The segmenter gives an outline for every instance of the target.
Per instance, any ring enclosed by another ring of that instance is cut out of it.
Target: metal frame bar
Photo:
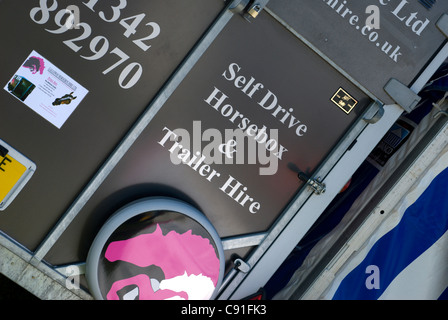
[[[260,245],[267,235],[266,231],[265,233],[248,234],[246,235],[231,237],[222,239],[222,243],[224,251],[225,250],[229,250],[247,247]]]
[[[315,197],[310,189],[304,188],[295,198],[269,231],[265,233],[245,235],[222,240],[227,250],[247,246],[258,246],[246,261],[252,269],[246,274],[233,269],[225,279],[221,289],[219,299],[234,299],[244,297],[246,293],[254,292],[269,279],[284,259],[279,258],[279,254],[285,257],[290,253],[289,247],[297,244],[308,228],[303,228],[304,224],[311,226],[321,212],[344,181],[338,182],[338,178],[348,176],[347,172],[355,167],[349,162],[351,169],[344,168],[344,159],[353,160],[354,151],[346,152],[355,139],[370,141],[369,145],[375,145],[373,140],[379,140],[378,132],[385,132],[387,126],[392,124],[402,111],[397,105],[388,106],[386,120],[379,121],[382,129],[378,130],[378,124],[370,124],[359,120],[338,145],[317,171],[327,181],[329,189],[324,196]],[[122,141],[82,192],[43,241],[33,254],[6,236],[0,236],[0,252],[5,251],[15,259],[23,260],[27,265],[22,270],[22,275],[30,275],[42,277],[44,282],[52,281],[61,285],[65,282],[66,277],[59,271],[64,269],[49,266],[42,261],[52,247],[126,153],[183,80],[234,15],[230,8],[236,8],[242,0],[233,0],[224,9],[181,66],[176,71]],[[422,88],[448,55],[448,46],[446,44],[410,88],[417,93]],[[378,111],[376,104],[372,103],[363,116],[372,118]],[[319,55],[356,84],[351,78],[321,54],[315,50]],[[90,299],[89,295],[83,291],[71,297],[75,298]],[[368,154],[364,146],[364,151],[354,157],[359,160]],[[260,5],[265,6],[269,0],[261,0]],[[366,89],[359,86],[367,95],[372,96]],[[6,274],[5,269],[0,265],[0,271]],[[362,144],[358,141],[355,150]],[[15,282],[25,287],[19,280]],[[265,280],[260,280],[261,275]]]

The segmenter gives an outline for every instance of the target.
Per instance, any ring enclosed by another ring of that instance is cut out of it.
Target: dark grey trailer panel
[[[300,171],[311,177],[323,160],[370,103],[369,98],[305,46],[266,13],[262,13],[251,25],[237,16],[229,23],[158,113],[86,205],[46,258],[51,264],[66,264],[84,259],[89,247],[79,247],[86,234],[94,235],[95,226],[100,226],[108,216],[125,204],[144,196],[170,196],[194,203],[211,221],[222,238],[266,232],[305,183],[298,178]],[[359,101],[353,111],[348,114],[330,100],[342,87]],[[191,155],[192,165],[178,160],[176,153],[182,155],[185,149],[193,155],[199,152],[195,161]],[[268,141],[279,144],[271,154],[266,150]],[[219,146],[229,149],[229,154],[219,152]],[[182,148],[176,146],[173,138],[175,133]],[[230,252],[227,263],[231,267]],[[243,202],[247,194],[251,198]],[[280,107],[289,111],[280,112]]]
[[[1,230],[30,250],[35,250],[81,191],[116,147],[150,102],[215,18],[223,7],[222,1],[203,1],[194,6],[178,1],[151,2],[143,1],[135,5],[130,4],[121,12],[121,18],[145,14],[137,33],[128,38],[123,34],[127,31],[119,22],[106,22],[101,17],[101,11],[107,20],[112,20],[114,12],[106,2],[98,2],[93,11],[83,3],[79,5],[82,27],[55,34],[54,30],[60,29],[56,15],[74,2],[57,0],[57,8],[51,6],[51,1],[35,2],[2,1],[0,5],[0,22],[3,32],[0,64],[2,86],[6,85],[28,56],[34,50],[90,91],[60,129],[29,108],[21,101],[2,89],[0,100],[2,111],[0,119],[0,137],[37,163],[37,171],[27,186],[27,192],[23,192],[0,217]],[[127,90],[121,87],[120,82],[123,71],[131,64],[130,73],[121,84],[126,86],[137,69],[137,62],[141,65],[142,75],[136,84]],[[154,31],[153,27],[144,25],[153,21],[160,25],[160,35],[153,39],[143,41],[143,45],[151,45],[146,52],[133,41],[144,38]],[[109,49],[101,59],[86,60],[94,55],[91,49],[99,52],[106,41]],[[103,72],[127,56],[127,60],[106,74]]]
[[[444,46],[443,21],[436,26],[435,17],[443,14],[444,4],[437,3],[431,11],[413,14],[415,24],[402,31],[388,13],[382,16],[384,34],[408,44],[402,34],[410,30],[417,35],[412,41],[424,39],[421,47],[414,43],[415,61],[407,61],[401,66],[401,55],[396,47],[387,58],[385,52],[372,50],[372,39],[346,30],[348,25],[339,22],[349,11],[364,10],[367,4],[332,1],[292,2],[271,1],[267,10],[261,10],[267,2],[234,1],[229,3],[207,1],[196,6],[177,1],[128,3],[122,0],[114,4],[92,0],[77,5],[62,1],[41,1],[24,9],[15,2],[0,1],[3,30],[11,30],[4,38],[11,50],[3,53],[2,77],[5,86],[33,51],[54,64],[64,80],[71,79],[88,91],[80,102],[68,93],[55,103],[60,106],[67,99],[79,104],[58,129],[54,121],[35,112],[36,105],[20,101],[5,89],[0,96],[7,117],[0,118],[0,137],[37,163],[36,173],[12,204],[0,216],[4,246],[15,248],[6,238],[24,247],[30,264],[59,280],[69,277],[67,265],[84,265],[95,238],[115,213],[133,201],[156,196],[175,198],[196,207],[218,232],[225,252],[226,275],[217,298],[242,298],[262,286],[349,178],[351,174],[406,107],[411,108],[417,93],[448,54]],[[11,12],[18,12],[14,17],[22,26],[14,28]],[[77,18],[80,23],[67,26],[62,22]],[[51,90],[52,81],[37,88]],[[334,24],[316,24],[312,17]],[[326,29],[314,34],[309,26]],[[379,60],[390,67],[379,70]],[[396,1],[395,8],[405,7],[404,2]],[[430,34],[427,38],[419,37],[419,31]],[[132,33],[144,27],[146,34]],[[354,58],[371,56],[368,62]],[[353,42],[355,50],[348,48],[346,42]],[[381,5],[381,14],[389,6]],[[87,293],[90,284],[83,282]],[[331,38],[333,45],[325,45]]]

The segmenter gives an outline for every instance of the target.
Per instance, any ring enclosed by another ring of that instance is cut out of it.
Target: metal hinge
[[[313,179],[308,177],[305,173],[301,172],[298,175],[298,176],[300,180],[305,182],[313,191],[315,194],[320,195],[326,192],[326,185],[319,179],[321,178]]]
[[[446,36],[444,37],[448,37],[448,13],[447,15],[446,13],[442,15],[436,23],[436,25],[441,32]]]
[[[384,89],[389,96],[399,105],[406,111],[409,113],[414,110],[422,98],[420,97],[409,88],[396,79],[392,77],[385,86]]]
[[[229,6],[229,10],[235,13],[243,13],[245,9],[248,5],[250,1],[251,0],[234,0],[232,4]]]
[[[369,118],[363,118],[364,121],[370,124],[374,124],[378,122],[383,116],[385,112],[382,102],[377,101],[375,102],[378,107],[379,108],[377,112],[373,117]]]

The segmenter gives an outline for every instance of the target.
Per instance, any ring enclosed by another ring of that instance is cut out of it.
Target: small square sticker
[[[347,114],[349,114],[357,104],[359,102],[355,99],[348,93],[342,88],[339,88],[338,90],[331,99],[331,101]]]

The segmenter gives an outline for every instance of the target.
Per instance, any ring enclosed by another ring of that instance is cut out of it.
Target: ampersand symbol
[[[238,151],[234,148],[237,144],[237,141],[235,140],[230,140],[226,143],[222,144],[218,147],[218,149],[221,153],[225,154],[227,158],[233,158],[233,153],[237,152]]]

